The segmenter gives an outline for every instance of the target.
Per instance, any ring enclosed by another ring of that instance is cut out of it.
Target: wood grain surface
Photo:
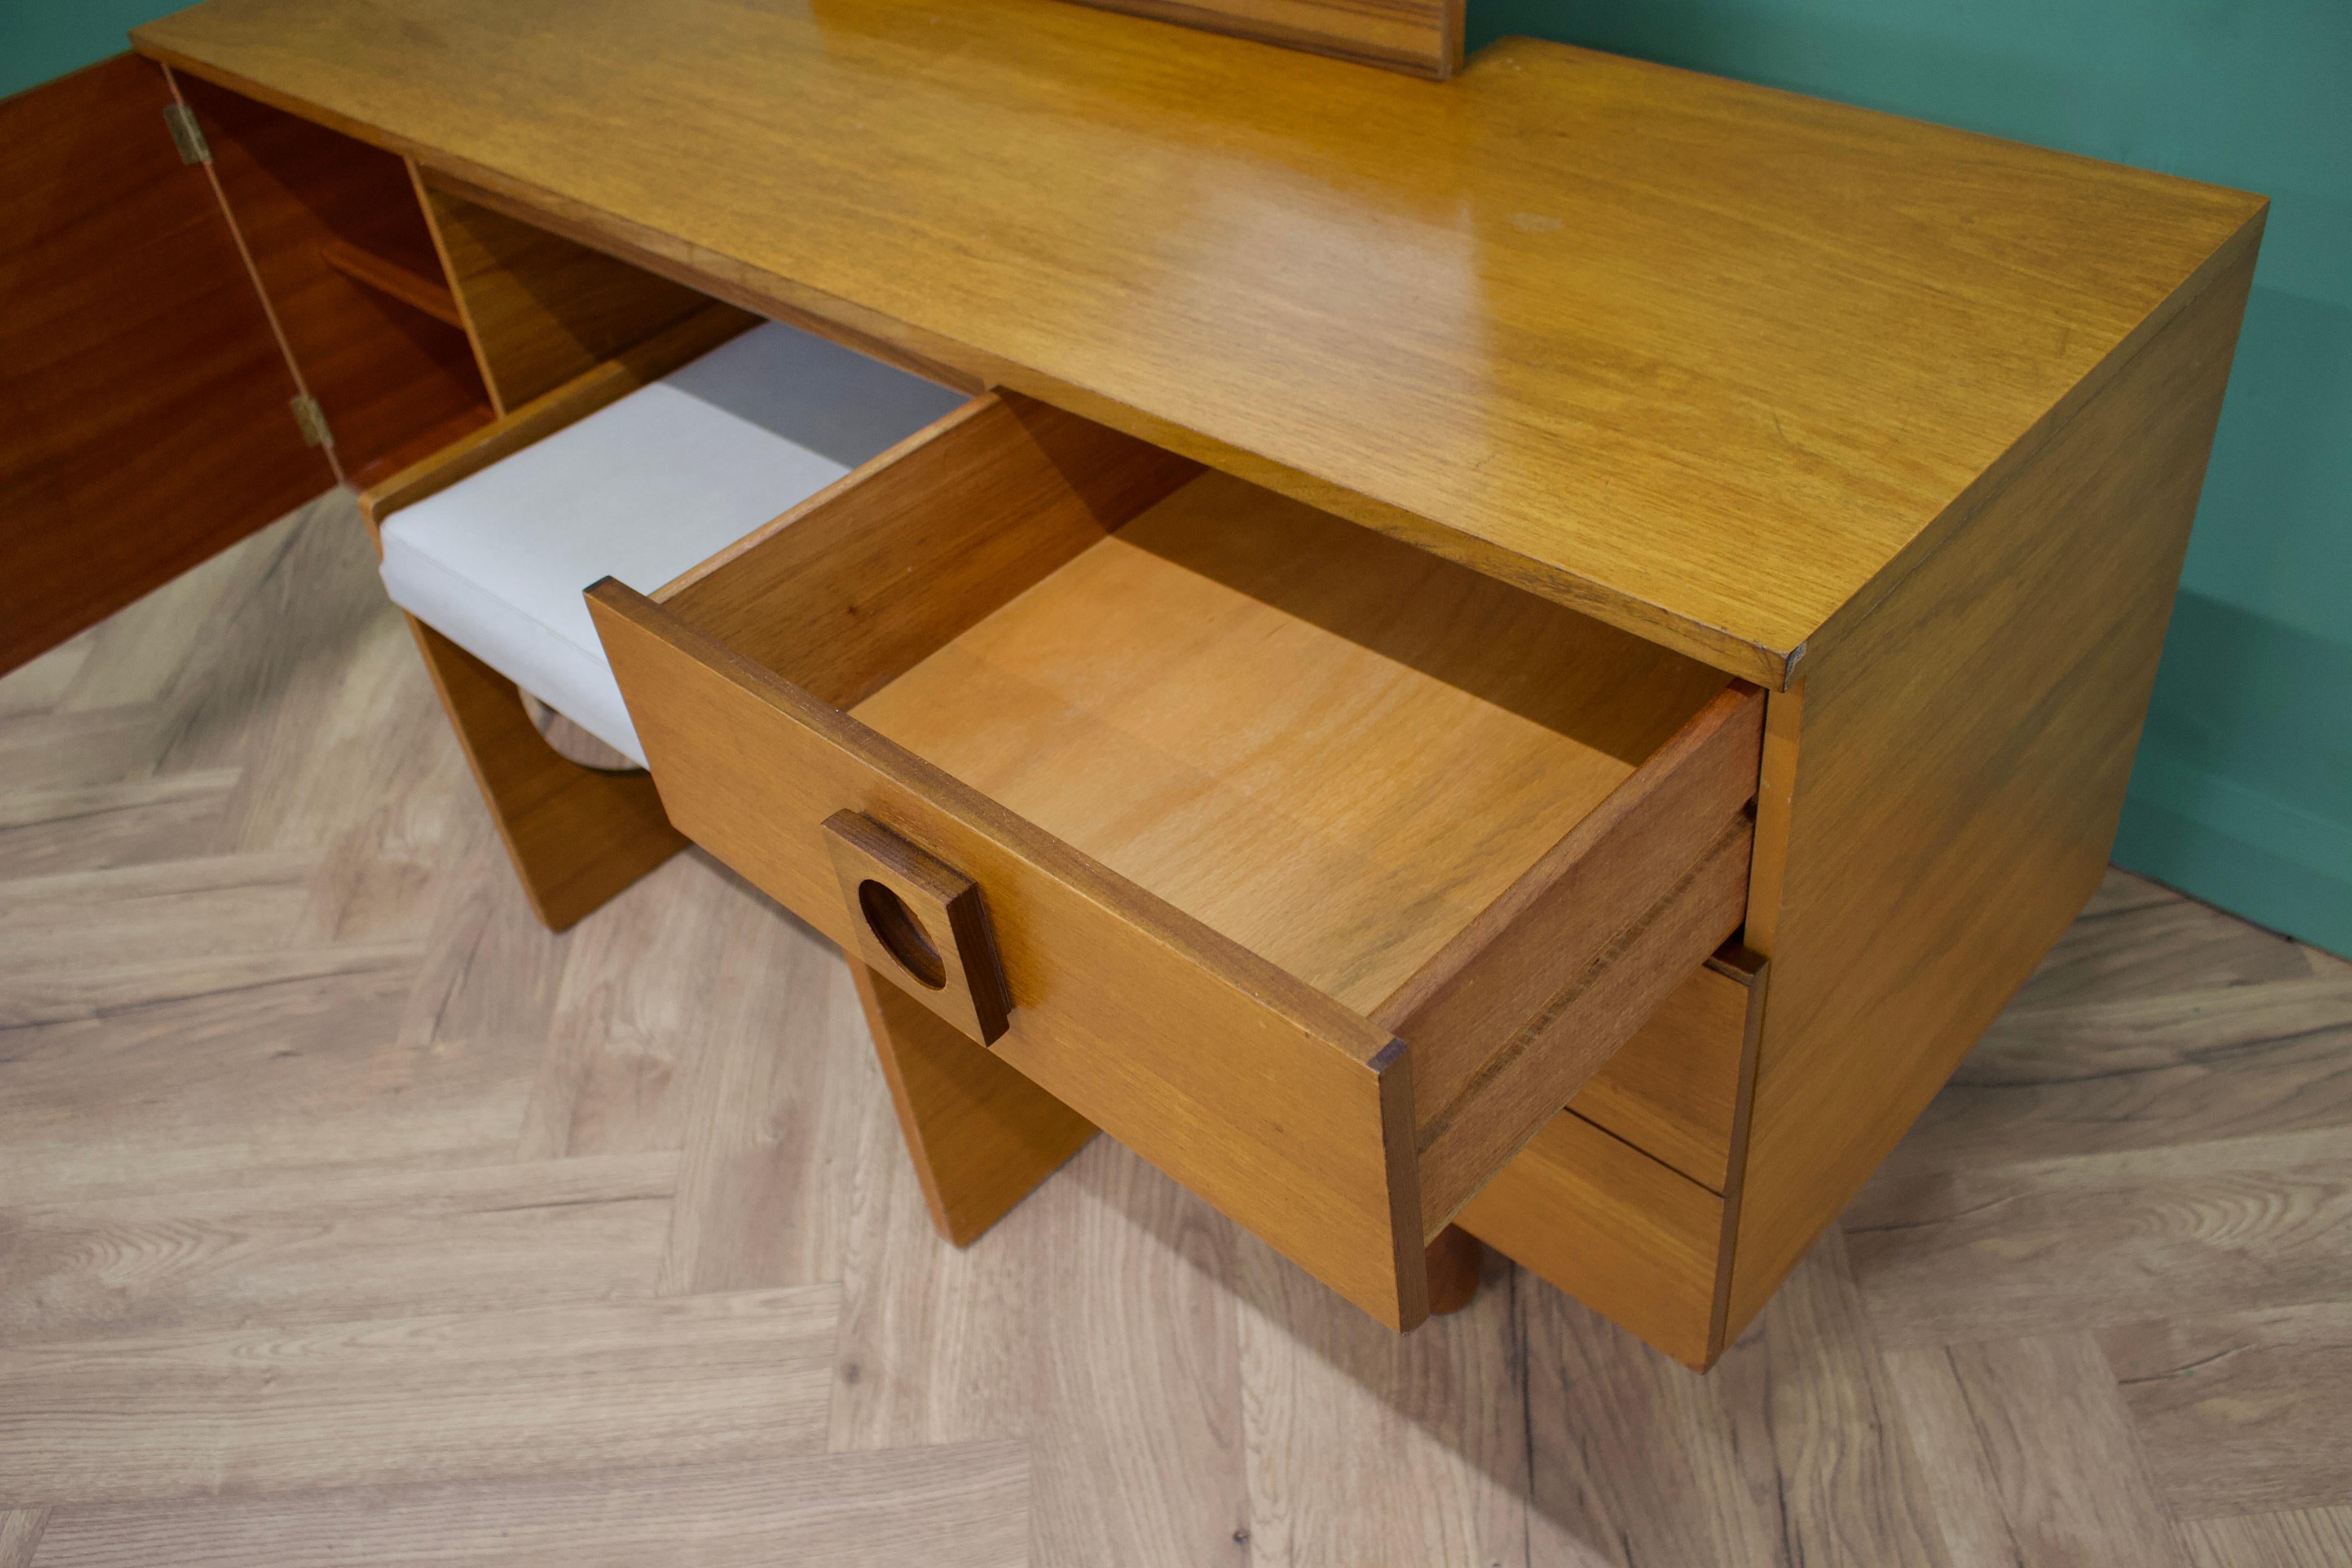
[[[451,290],[499,413],[520,407],[609,361],[709,303],[708,297],[466,199],[418,172],[415,184]]]
[[[332,260],[347,246],[384,267],[437,283],[442,273],[408,174],[400,158],[192,77],[178,83],[214,151],[213,170],[307,389],[323,406],[343,474],[362,487],[489,417],[492,411],[463,330],[450,318],[356,279]]]
[[[1443,79],[1460,68],[1465,0],[1086,0],[1090,4]]]
[[[2095,889],[2115,833],[2205,467],[2253,264],[2247,249],[2113,375],[2105,390],[1853,633],[1853,658],[1823,664],[1796,694],[1777,695],[1793,746],[1768,752],[1758,831],[1758,877],[1745,940],[1774,961],[1774,980],[1759,1048],[1731,1317],[1744,1324],[1890,1150]]]
[[[856,717],[1055,837],[1412,1043],[1425,1235],[1438,1229],[1741,921],[1749,851],[1739,808],[1754,792],[1761,694],[1554,605],[1220,474],[1200,479],[1082,553],[859,704]],[[868,623],[884,620],[847,582],[832,593]],[[823,610],[762,617],[792,628],[824,624]],[[723,585],[731,566],[703,579],[698,593]]]
[[[2142,1568],[2176,1535],[2192,1568],[2337,1568],[2352,1538],[2343,1484],[2345,1236],[2315,1173],[2352,1126],[2352,967],[2116,872],[1865,1194],[1704,1379],[1499,1257],[1467,1310],[1395,1336],[1110,1139],[1095,1139],[968,1250],[938,1239],[845,966],[833,946],[698,853],[680,856],[562,935],[541,926],[520,892],[347,498],[231,550],[0,681],[0,1239],[16,1291],[4,1341],[41,1369],[0,1395],[0,1563],[147,1565],[707,1561],[1192,1567],[1373,1563],[1961,1565],[2041,1560]],[[101,1485],[59,1473],[104,1443]],[[1990,1206],[1952,1224],[1953,1184]]]
[[[339,237],[319,242],[319,258],[328,266],[353,279],[413,307],[447,325],[463,328],[464,321],[450,286],[436,270],[429,272],[415,269],[414,258],[386,257]]]
[[[1569,1103],[1577,1113],[1717,1193],[1725,1192],[1747,1129],[1745,1099],[1761,1013],[1764,964],[1757,955],[1729,944],[1670,994],[1630,1041],[1594,1075]]]
[[[0,257],[12,303],[0,322],[0,672],[18,666],[332,485],[337,478],[324,454],[306,448],[288,405],[298,390],[203,169],[184,165],[161,126],[172,95],[160,69],[126,55],[0,101],[0,182],[12,195]]]
[[[915,1004],[901,987],[861,963],[851,963],[852,972],[911,1163],[940,1236],[960,1247],[970,1245],[1094,1137],[1095,1127],[930,1011]]]
[[[480,786],[483,800],[506,843],[513,867],[541,919],[553,931],[565,929],[683,848],[688,842],[670,823],[651,776],[641,771],[613,773],[581,765],[558,754],[537,731],[513,682],[430,626],[408,617],[418,647]]]
[[[456,0],[212,0],[136,31],[139,47],[547,211],[583,234],[684,264],[723,297],[819,316],[1052,402],[1463,560],[1774,688],[1798,656],[1824,660],[1840,636],[2035,451],[2240,247],[2263,211],[2260,197],[1528,39],[1496,45],[1444,86],[1048,0],[992,0],[945,9],[910,0],[846,0],[779,10],[694,0],[652,11],[543,0],[485,9]]]
[[[1652,1346],[1696,1369],[1710,1365],[1719,1347],[1717,1304],[1727,1211],[1722,1197],[1573,1113],[1562,1110],[1458,1213],[1460,1226],[1532,1272],[1605,1314]]]
[[[1197,465],[1018,394],[988,394],[947,415],[664,585],[655,596],[675,615],[837,707],[853,707],[1193,477]]]
[[[1658,752],[1724,686],[1720,674],[1547,602],[1223,475],[1205,475],[1085,552],[858,704],[856,718],[1349,1007],[1370,1016]],[[1417,1097],[1443,1105],[1498,1042],[1469,1031],[1415,1043]]]
[[[1408,1053],[1353,1012],[891,741],[687,625],[645,596],[605,578],[587,596],[671,817],[688,835],[845,947],[855,941],[820,826],[836,810],[862,811],[961,871],[984,889],[1015,1011],[996,1052],[1085,1119],[1105,1128],[1309,1266],[1333,1288],[1394,1329],[1412,1327],[1426,1316],[1426,1279]]]
[[[1011,1005],[981,890],[969,879],[860,814],[844,811],[829,817],[822,826],[841,880],[845,905],[866,963],[978,1045],[987,1046],[1004,1033]]]

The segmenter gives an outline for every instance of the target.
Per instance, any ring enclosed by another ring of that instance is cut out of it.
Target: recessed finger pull
[[[971,879],[860,813],[844,809],[821,826],[851,914],[860,952],[868,964],[898,984],[901,989],[980,1043],[992,1044],[1008,1028],[1011,1003],[980,889]]]

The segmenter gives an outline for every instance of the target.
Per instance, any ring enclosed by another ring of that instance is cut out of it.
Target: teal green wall
[[[1471,47],[1509,32],[1551,37],[2265,193],[2274,202],[2220,434],[2115,858],[2123,865],[2338,952],[2352,954],[2352,0],[1470,0]],[[178,7],[148,0],[0,1],[0,95],[116,52],[129,26]]]
[[[157,0],[0,0],[0,98],[126,49],[128,28],[182,8],[193,0],[162,3]]]
[[[2118,863],[2274,928],[2352,956],[2352,0],[1469,0],[1470,47],[1510,33],[1556,38],[2263,193],[2274,202],[2158,685],[2114,857]]]

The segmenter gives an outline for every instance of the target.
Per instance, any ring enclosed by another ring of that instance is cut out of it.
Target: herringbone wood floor
[[[1469,1311],[1396,1340],[1104,1139],[969,1253],[932,1238],[839,959],[708,858],[687,855],[562,938],[537,928],[510,877],[405,634],[382,601],[349,503],[331,497],[0,684],[0,1563],[1125,1564],[2345,1564],[2352,1554],[2352,969],[2119,873],[1853,1210],[1710,1378],[1695,1378],[1504,1263]]]

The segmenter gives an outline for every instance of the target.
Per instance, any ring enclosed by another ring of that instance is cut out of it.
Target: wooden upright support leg
[[[688,841],[670,825],[649,773],[608,773],[571,762],[555,752],[536,730],[514,684],[446,637],[411,616],[407,618],[519,877],[541,919],[552,930],[564,930],[685,847]]]
[[[1092,1124],[851,954],[849,961],[908,1147],[938,1231],[956,1246],[968,1246],[1083,1146],[1097,1131]]]
[[[852,954],[848,959],[907,1145],[940,1235],[958,1246],[968,1246],[1077,1152],[1097,1129]],[[1485,1247],[1467,1232],[1449,1226],[1428,1247],[1431,1311],[1439,1315],[1465,1308],[1475,1296]]]
[[[1477,1237],[1457,1226],[1449,1225],[1427,1246],[1430,1315],[1444,1315],[1465,1309],[1475,1297],[1486,1248]]]

